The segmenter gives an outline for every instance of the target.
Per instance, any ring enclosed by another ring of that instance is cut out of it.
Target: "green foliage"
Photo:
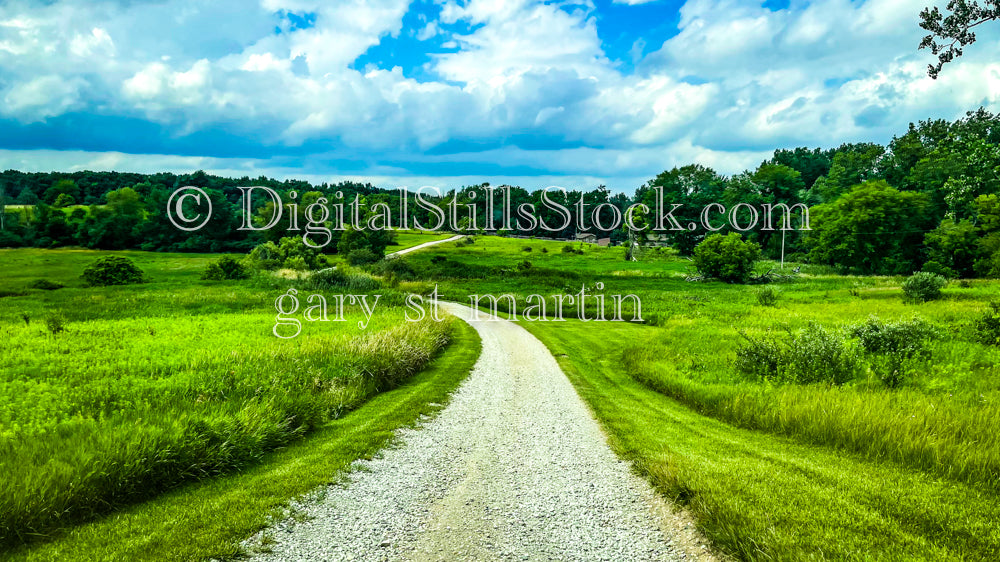
[[[715,278],[728,283],[746,283],[753,273],[755,264],[760,258],[760,248],[756,243],[744,241],[740,233],[731,233],[727,235],[715,234],[708,237],[695,248],[693,258],[694,264],[699,273],[706,277]]]
[[[98,286],[121,285],[142,283],[146,280],[143,271],[130,259],[118,256],[107,256],[98,259],[86,267],[81,277],[89,286]]]
[[[273,242],[269,241],[255,246],[246,259],[247,263],[252,267],[264,270],[275,270],[281,268],[284,259],[278,245]]]
[[[250,273],[249,268],[242,262],[231,256],[223,256],[223,257],[209,264],[204,271],[201,278],[204,280],[240,280],[250,278]]]
[[[418,275],[410,262],[401,257],[397,257],[382,260],[372,265],[370,271],[376,275],[393,278],[393,279],[406,281],[415,279]]]
[[[993,301],[989,303],[988,308],[981,313],[979,317],[975,319],[973,326],[976,339],[983,344],[996,346],[1000,344],[1000,301]]]
[[[46,316],[45,324],[48,331],[53,335],[59,334],[65,331],[66,317],[59,313],[53,313]]]
[[[894,388],[900,386],[907,379],[907,361],[914,357],[926,355],[927,351],[925,345],[926,341],[937,336],[937,331],[925,321],[916,317],[908,321],[884,322],[873,316],[863,323],[853,326],[850,330],[851,335],[859,340],[861,346],[869,357],[872,370],[887,387]]]
[[[349,264],[353,266],[358,266],[371,264],[376,262],[380,259],[370,248],[357,248],[359,249],[352,250],[346,255],[346,259]]]
[[[764,306],[775,306],[780,296],[780,289],[772,285],[765,285],[755,290],[754,294],[759,305]]]
[[[64,193],[60,193],[54,202],[52,206],[59,208],[63,208],[71,206],[76,203],[75,199],[71,195]]]
[[[931,222],[931,200],[923,193],[901,192],[880,180],[864,182],[831,203],[817,206],[811,209],[811,230],[804,240],[810,248],[810,258],[817,263],[832,265],[864,274],[896,274],[920,269],[922,233]]]
[[[911,302],[925,302],[938,299],[941,295],[941,291],[947,283],[947,279],[940,275],[927,272],[917,272],[905,280],[902,285],[902,288],[905,298]]]
[[[45,279],[40,279],[30,283],[29,288],[49,291],[53,290],[57,290],[65,287],[65,285],[61,283],[55,282]]]
[[[772,380],[776,382],[791,382],[803,384],[819,383],[841,385],[855,378],[860,371],[861,365],[856,353],[840,334],[826,329],[815,323],[811,323],[806,327],[781,339],[768,336],[756,337],[741,333],[747,343],[738,349],[734,366],[738,372],[755,379]]]
[[[308,288],[315,290],[347,290],[363,292],[372,291],[382,288],[382,283],[377,279],[361,271],[341,266],[328,268],[312,273],[308,279]]]
[[[883,321],[875,316],[870,316],[867,320],[851,327],[849,331],[851,336],[858,339],[861,346],[865,352],[872,354],[899,354],[908,357],[924,352],[926,340],[938,336],[938,331],[924,319],[915,316],[908,320],[891,322]]]
[[[964,278],[975,276],[975,264],[981,254],[977,229],[971,220],[963,220],[958,223],[946,218],[941,223],[938,228],[926,235],[925,240],[928,250],[929,262],[923,266],[923,271],[934,273],[953,278],[959,277]]]

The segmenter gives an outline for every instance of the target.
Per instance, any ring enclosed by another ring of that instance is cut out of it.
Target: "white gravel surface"
[[[436,245],[459,240],[465,237],[463,235],[456,235],[445,239],[428,242],[387,254],[386,257],[397,257],[403,255],[422,249]]]
[[[257,560],[605,560],[624,561],[689,559],[690,546],[664,523],[663,506],[645,481],[631,473],[609,448],[599,426],[543,344],[519,326],[505,320],[470,321],[482,338],[482,353],[468,379],[456,390],[446,408],[420,428],[400,431],[397,443],[374,460],[358,463],[344,483],[333,485],[293,507],[302,516],[287,519],[248,542],[249,546],[269,543],[267,552],[256,555]],[[456,304],[441,303],[447,311],[468,321],[472,310]]]

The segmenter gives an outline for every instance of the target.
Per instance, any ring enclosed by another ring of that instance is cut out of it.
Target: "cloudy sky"
[[[450,187],[486,181],[536,188],[552,185],[589,188],[601,184],[628,192],[667,167],[697,162],[731,174],[756,165],[777,147],[832,147],[847,141],[887,141],[912,121],[933,117],[952,119],[980,106],[1000,110],[1000,28],[982,28],[979,42],[934,82],[924,72],[933,56],[916,48],[921,36],[917,14],[929,0],[767,0],[583,0],[579,2],[408,0],[113,1],[0,2],[0,167],[36,171],[84,169],[187,172],[201,169],[225,175],[293,177],[317,181],[363,178],[387,187],[431,185]]]

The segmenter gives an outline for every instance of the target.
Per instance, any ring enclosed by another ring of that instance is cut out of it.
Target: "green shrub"
[[[918,272],[907,278],[903,283],[902,288],[906,299],[912,302],[924,302],[937,299],[941,294],[941,290],[947,283],[947,279],[940,275],[934,273],[924,272]]]
[[[744,339],[746,343],[737,349],[734,367],[737,372],[757,380],[777,380],[780,374],[780,370],[785,361],[785,350],[781,343],[772,336],[752,337],[741,331],[740,334]]]
[[[329,290],[333,289],[365,292],[377,290],[383,287],[382,283],[376,278],[363,272],[345,267],[337,267],[324,269],[314,273],[308,278],[307,284],[310,289],[317,290]]]
[[[527,252],[532,252],[533,250],[534,249],[530,246],[524,246],[522,249],[522,251]]]
[[[373,274],[400,280],[412,280],[416,278],[416,272],[410,263],[406,260],[402,258],[392,258],[388,259],[384,259],[372,265],[370,270]]]
[[[519,272],[525,272],[531,269],[533,265],[530,261],[526,260],[518,263],[516,267]]]
[[[989,306],[974,322],[973,327],[976,339],[980,342],[987,345],[1000,345],[1000,301],[992,301]]]
[[[780,295],[780,289],[774,286],[766,285],[754,291],[757,302],[763,306],[775,306]]]
[[[875,354],[899,353],[909,357],[923,351],[926,340],[936,336],[937,332],[931,324],[921,318],[917,317],[905,321],[885,322],[871,315],[866,321],[850,328],[850,335],[858,339],[861,346],[866,353]]]
[[[430,262],[433,264],[438,264],[447,260],[447,258],[443,255],[435,255],[431,257]]]
[[[343,269],[335,267],[331,267],[313,273],[308,279],[308,284],[310,288],[320,290],[346,287],[348,284],[348,276]]]
[[[305,258],[301,256],[294,256],[285,259],[282,265],[283,268],[299,271],[308,271],[310,268]]]
[[[788,357],[788,368],[785,376],[787,380],[803,383],[826,383],[836,385],[841,385],[856,377],[861,367],[859,359],[854,351],[839,333],[825,329],[816,323],[811,323],[792,339]]]
[[[355,266],[365,265],[377,262],[380,258],[371,250],[367,248],[360,248],[349,252],[346,256],[346,260],[350,265]]]
[[[572,245],[568,244],[565,244],[562,249],[562,253],[569,254],[575,253],[575,250]]]
[[[50,290],[56,290],[66,287],[61,283],[55,282],[45,279],[36,280],[36,281],[29,285],[29,288],[52,291]]]
[[[256,246],[249,254],[246,259],[249,265],[252,267],[265,270],[275,270],[281,267],[283,262],[283,257],[277,244],[269,241]]]
[[[100,286],[121,285],[143,283],[145,280],[145,276],[141,269],[130,259],[118,256],[106,256],[97,260],[86,267],[81,277],[89,286]]]
[[[204,280],[238,280],[250,278],[250,273],[249,269],[245,264],[231,256],[223,256],[223,257],[209,264],[206,268],[201,277]]]
[[[47,316],[45,321],[46,327],[51,334],[55,335],[65,331],[66,317],[59,313],[54,313]]]
[[[548,251],[547,247],[543,247],[540,249],[541,253],[548,253]]]
[[[842,335],[811,322],[807,327],[795,333],[789,332],[784,341],[772,336],[755,337],[740,333],[747,342],[737,350],[734,366],[739,373],[755,379],[771,380],[775,382],[808,384],[815,383],[841,385],[855,378],[861,370],[861,362],[855,352]]]
[[[887,387],[895,388],[904,382],[906,373],[905,363],[912,357],[926,354],[925,340],[938,336],[937,331],[926,321],[917,317],[906,321],[884,322],[873,316],[863,323],[853,326],[850,330],[851,336],[858,339],[861,347],[870,358],[872,370]]]
[[[744,241],[740,233],[731,233],[727,235],[715,234],[708,237],[695,248],[693,256],[694,265],[700,274],[706,277],[715,278],[728,283],[744,283],[748,281],[761,254],[759,246],[755,242]]]

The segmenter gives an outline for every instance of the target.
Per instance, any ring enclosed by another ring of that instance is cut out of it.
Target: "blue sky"
[[[996,29],[983,29],[978,43],[934,82],[924,74],[931,55],[915,48],[921,36],[917,15],[927,0],[767,0],[571,0],[566,2],[421,0],[317,1],[313,0],[106,2],[13,0],[0,4],[0,167],[33,171],[95,169],[186,172],[201,169],[225,175],[293,177],[317,181],[364,179],[386,187],[431,185],[446,188],[485,181],[537,188],[553,185],[587,189],[600,184],[628,193],[665,168],[696,162],[730,175],[755,166],[777,147],[829,147],[852,141],[887,141],[912,121],[930,118],[953,119],[982,105],[997,112],[1000,99],[1000,45]]]

